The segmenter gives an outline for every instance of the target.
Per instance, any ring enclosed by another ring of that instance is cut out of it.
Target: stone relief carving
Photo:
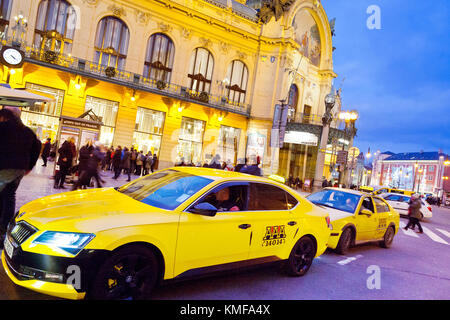
[[[192,36],[192,30],[188,29],[184,27],[182,27],[180,33],[181,31],[181,35],[184,39],[189,40]]]
[[[113,4],[113,5],[108,6],[108,8],[107,9],[112,12],[113,15],[117,17],[121,17],[126,16],[126,10],[122,7],[117,6]]]

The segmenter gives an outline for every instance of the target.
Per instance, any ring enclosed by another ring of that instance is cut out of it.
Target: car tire
[[[290,255],[285,266],[285,272],[290,276],[296,277],[300,277],[305,275],[309,269],[315,256],[316,252],[316,247],[314,242],[309,236],[305,236],[300,239],[296,243],[291,251]]]
[[[149,299],[158,277],[158,264],[157,259],[153,251],[143,246],[137,245],[133,245],[118,250],[111,255],[100,267],[88,293],[89,298],[95,300],[144,300]]]
[[[389,248],[392,244],[395,235],[395,231],[393,226],[389,226],[386,231],[383,237],[383,241],[382,239],[379,243],[382,248]]]
[[[337,246],[335,250],[338,254],[345,255],[348,251],[350,247],[353,242],[353,233],[351,229],[349,228],[345,228],[342,233]]]

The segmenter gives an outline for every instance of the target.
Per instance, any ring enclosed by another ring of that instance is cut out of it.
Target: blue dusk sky
[[[356,109],[359,113],[359,118],[356,124],[358,131],[354,145],[364,152],[377,150],[399,152],[437,151],[441,148],[446,154],[450,152],[450,1],[446,0],[420,1],[391,0],[321,0],[330,20],[336,18],[336,35],[333,39],[333,45],[336,49],[333,54],[334,70],[339,76],[333,81],[336,89],[342,88],[343,110]],[[376,4],[380,9],[381,29],[370,30],[367,26],[367,20],[373,15],[367,13],[367,8]]]

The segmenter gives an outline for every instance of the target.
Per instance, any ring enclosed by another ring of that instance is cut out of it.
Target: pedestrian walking
[[[33,168],[38,160],[41,149],[41,143],[32,130],[24,125],[20,119],[20,109],[15,107],[7,107],[0,110],[0,208],[0,249],[3,249],[3,241],[7,226],[14,214],[16,202],[16,192],[23,177],[29,173]]]
[[[158,169],[158,158],[155,152],[153,155],[153,156],[151,168],[152,173],[156,170]]]
[[[126,146],[125,148],[124,146],[123,152],[123,156],[121,160],[121,167],[124,173],[125,173],[129,176],[128,177],[127,181],[131,181],[131,169],[130,164],[131,158],[131,154]]]
[[[235,170],[236,172],[240,172],[240,170],[244,167],[245,163],[245,160],[243,158],[239,158],[237,161],[237,165],[235,166]]]
[[[220,155],[218,154],[216,154],[212,159],[209,165],[209,168],[221,169],[222,168],[220,162]]]
[[[94,150],[93,144],[91,140],[88,140],[86,144],[80,148],[79,153],[78,174],[79,180],[84,171],[87,169],[87,163],[90,158],[92,153]],[[86,187],[89,185],[83,185]]]
[[[114,174],[113,179],[116,180],[120,175],[122,168],[121,169],[122,161],[122,150],[121,146],[118,146],[116,150],[114,152],[112,159],[112,165],[114,169]]]
[[[419,229],[419,233],[423,233],[423,230],[419,220],[422,216],[421,211],[420,213],[421,205],[420,196],[416,194],[413,194],[409,203],[408,213],[409,221],[405,228],[403,229],[407,230],[411,227],[413,230],[417,224]]]
[[[153,160],[153,158],[151,152],[148,152],[146,156],[146,157],[143,167],[144,165],[144,174],[142,175],[148,175],[150,172]]]
[[[141,176],[142,172],[143,164],[144,164],[145,156],[144,156],[142,151],[141,151],[137,153],[136,158],[136,170],[135,174],[139,176]]]
[[[48,157],[50,156],[51,144],[51,138],[47,138],[45,144],[44,142],[43,149],[41,155],[42,161],[43,159],[43,164],[42,166],[46,167],[47,165]]]
[[[101,182],[98,171],[99,166],[102,162],[105,156],[105,148],[101,142],[97,141],[92,147],[92,152],[89,153],[89,158],[85,161],[84,168],[77,182],[73,186],[72,190],[75,190],[83,186],[89,186],[92,178],[95,178],[97,182],[97,186],[100,188],[102,187]]]
[[[55,176],[55,180],[54,187],[56,189],[60,188],[61,189],[65,189],[64,185],[66,177],[72,165],[74,157],[74,152],[73,150],[75,146],[74,141],[75,141],[74,137],[69,137],[62,145],[58,150],[59,155],[57,163],[58,167],[57,170],[58,170]]]

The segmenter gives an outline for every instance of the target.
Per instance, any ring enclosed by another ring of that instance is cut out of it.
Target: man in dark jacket
[[[15,212],[15,194],[22,178],[32,170],[38,160],[41,148],[41,143],[32,130],[24,125],[20,119],[20,108],[8,107],[0,110],[0,207],[0,248],[3,247],[3,238],[8,224]]]
[[[65,179],[72,165],[74,154],[73,150],[75,138],[71,137],[67,140],[66,140],[58,150],[59,156],[57,163],[59,169],[55,176],[55,180],[54,187],[56,189],[60,188],[65,189],[64,185]]]
[[[42,152],[41,157],[43,161],[43,165],[42,166],[46,167],[47,165],[47,160],[50,155],[51,143],[51,138],[47,138],[47,139],[43,147],[43,148]]]

